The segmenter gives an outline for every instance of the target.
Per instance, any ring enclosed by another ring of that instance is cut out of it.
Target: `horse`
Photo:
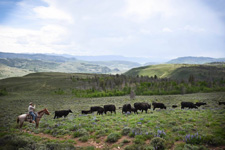
[[[24,121],[26,121],[31,122],[32,120],[32,115],[30,120],[29,117],[28,119],[29,114],[21,114],[23,115],[19,115],[17,118],[17,124],[20,123],[20,128],[22,128]],[[46,108],[42,110],[34,114],[36,114],[36,121],[35,119],[36,124],[36,128],[38,128],[40,119],[41,119],[44,114],[50,115],[49,111],[48,111]]]

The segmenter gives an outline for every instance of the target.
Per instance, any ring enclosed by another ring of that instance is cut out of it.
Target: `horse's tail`
[[[19,122],[19,117],[17,117],[17,125]]]

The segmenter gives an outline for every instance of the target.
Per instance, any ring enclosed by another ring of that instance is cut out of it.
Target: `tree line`
[[[116,74],[117,75],[96,75],[92,77],[82,78],[78,77],[70,76],[71,81],[76,83],[76,86],[72,90],[73,94],[78,97],[100,97],[117,96],[130,95],[132,99],[137,95],[158,95],[179,94],[184,94],[202,92],[225,91],[225,78],[218,79],[204,80],[199,80],[195,79],[194,75],[190,75],[187,80],[174,80],[167,78],[158,78],[156,75],[151,77],[147,76],[128,76]]]

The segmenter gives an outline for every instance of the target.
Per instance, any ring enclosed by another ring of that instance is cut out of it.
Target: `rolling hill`
[[[200,80],[215,79],[220,79],[225,77],[225,65],[223,64],[208,64],[202,65],[184,64],[162,64],[158,65],[152,65],[143,67],[135,68],[132,69],[123,74],[131,76],[138,76],[136,75],[143,76],[152,76],[156,75],[158,77],[162,78],[181,79],[187,80],[188,79],[190,75],[194,75],[195,78]]]
[[[194,57],[188,56],[190,57],[179,57],[175,59],[173,59],[167,62],[167,64],[202,64],[214,62],[225,62],[225,58],[219,58],[203,57]]]

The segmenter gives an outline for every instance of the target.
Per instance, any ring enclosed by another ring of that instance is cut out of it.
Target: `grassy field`
[[[0,96],[0,126],[1,132],[0,141],[0,149],[20,148],[27,149],[61,149],[129,149],[133,150],[138,149],[174,149],[178,150],[187,149],[224,149],[225,143],[225,106],[219,106],[217,101],[225,101],[225,92],[215,93],[203,93],[180,95],[152,96],[136,96],[136,99],[130,100],[128,96],[99,98],[77,98],[72,95],[57,95],[50,93],[35,94],[36,92],[21,90],[16,92],[11,91],[7,96]],[[30,101],[37,105],[36,111],[46,108],[50,111],[51,115],[42,117],[39,129],[34,129],[34,124],[26,123],[21,131],[17,128],[16,119],[18,115],[27,112],[27,108]],[[148,113],[130,114],[122,114],[119,107],[126,103],[145,102],[152,103],[153,101],[162,102],[167,106],[167,110],[149,110]],[[117,108],[117,113],[100,116],[95,114],[81,115],[81,110],[87,110],[92,106],[102,106],[106,104],[115,104]],[[198,109],[188,110],[190,109],[180,110],[180,101],[199,102],[206,102],[207,106],[202,106]],[[67,118],[53,119],[55,110],[61,110],[63,109],[71,109],[73,113],[69,114]],[[174,109],[170,108],[173,104],[177,104],[178,108]]]

